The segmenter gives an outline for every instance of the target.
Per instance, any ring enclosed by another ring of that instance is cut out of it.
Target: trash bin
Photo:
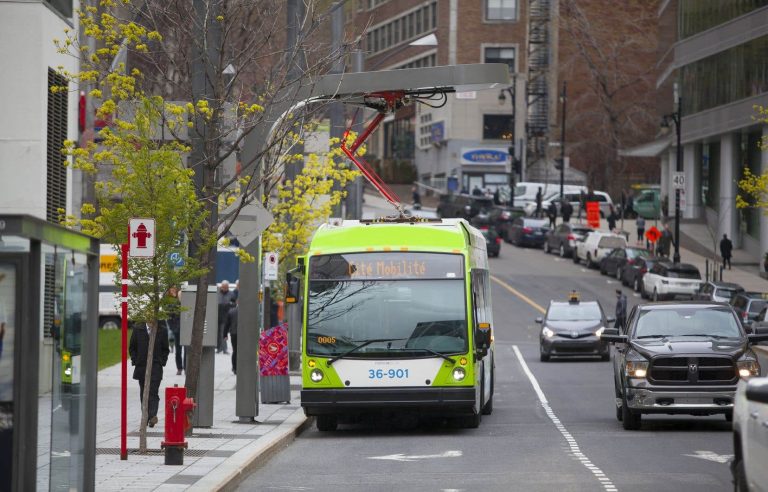
[[[265,404],[274,403],[290,403],[290,382],[288,370],[288,339],[287,324],[283,323],[261,332],[259,343],[259,352],[258,356],[259,364],[261,402]]]

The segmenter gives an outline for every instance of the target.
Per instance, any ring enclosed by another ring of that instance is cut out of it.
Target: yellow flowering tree
[[[344,157],[340,147],[340,140],[334,137],[330,142],[332,150],[325,155],[319,156],[313,154],[308,156],[301,172],[297,175],[295,180],[277,184],[276,199],[270,208],[275,220],[262,236],[262,244],[265,251],[273,251],[280,254],[280,269],[283,273],[294,266],[296,257],[306,253],[311,237],[317,226],[329,219],[333,209],[345,196],[344,187],[360,175],[359,171],[353,170],[342,164]],[[284,275],[280,275],[275,297],[282,298]],[[348,146],[354,141],[355,135],[351,133],[348,136]],[[302,159],[302,155],[288,157],[292,159]],[[363,156],[365,148],[361,148],[357,153]]]
[[[736,198],[736,204],[738,209],[746,209],[753,208],[765,210],[768,209],[768,173],[756,174],[752,173],[748,167],[744,167],[742,171],[743,173],[738,185],[741,192]],[[753,118],[763,124],[768,124],[768,108],[758,105],[754,107],[757,115]],[[768,140],[764,135],[760,141],[759,145],[761,150],[768,150]],[[768,251],[765,256],[768,258]]]
[[[165,0],[97,0],[83,5],[77,14],[81,32],[66,31],[63,38],[54,41],[61,54],[77,57],[82,63],[78,72],[59,71],[72,82],[86,88],[98,118],[123,131],[134,124],[135,109],[140,102],[151,97],[163,116],[154,126],[156,140],[182,143],[189,151],[176,150],[186,159],[201,207],[201,228],[189,234],[190,247],[199,270],[194,281],[204,285],[214,264],[217,240],[226,237],[239,212],[220,214],[221,209],[237,200],[244,205],[254,200],[262,202],[273,183],[280,181],[284,170],[280,157],[301,135],[303,126],[322,105],[309,105],[281,117],[282,110],[295,104],[295,94],[326,71],[348,50],[346,46],[334,52],[318,35],[327,29],[329,13],[327,2],[307,2],[306,16],[296,20],[297,42],[286,48],[285,37],[286,25],[274,19],[286,19],[285,2],[273,0],[199,0],[169,3]],[[187,360],[185,385],[191,397],[196,397],[206,305],[206,289],[198,289],[194,310],[191,344]],[[70,151],[76,167],[94,173],[103,161],[103,146],[93,141]],[[258,142],[258,148],[244,150],[245,139],[253,133],[270,136]]]

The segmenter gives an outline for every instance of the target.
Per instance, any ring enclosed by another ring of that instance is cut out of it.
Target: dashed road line
[[[607,491],[612,492],[616,492],[618,489],[599,467],[595,466],[591,461],[581,450],[575,438],[569,432],[551,408],[546,397],[537,380],[529,368],[522,355],[517,345],[513,345],[513,349],[524,372],[528,378],[545,412],[566,441],[571,454],[577,458],[585,468],[592,472],[599,481],[600,485]]]

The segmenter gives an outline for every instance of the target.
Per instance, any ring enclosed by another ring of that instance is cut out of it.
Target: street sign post
[[[675,172],[672,179],[673,187],[673,188],[677,190],[678,189],[683,190],[685,187],[685,176],[684,172]]]
[[[278,254],[275,252],[266,252],[264,259],[264,280],[269,281],[278,280],[278,268],[279,264],[278,259]]]
[[[152,218],[132,218],[129,222],[129,257],[150,258],[154,256],[155,252],[155,220]]]

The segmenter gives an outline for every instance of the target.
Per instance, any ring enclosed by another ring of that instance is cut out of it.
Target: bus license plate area
[[[431,358],[427,359],[385,360],[342,359],[335,362],[333,366],[342,382],[347,387],[387,387],[424,386],[431,385],[440,370],[443,360],[438,358]]]

